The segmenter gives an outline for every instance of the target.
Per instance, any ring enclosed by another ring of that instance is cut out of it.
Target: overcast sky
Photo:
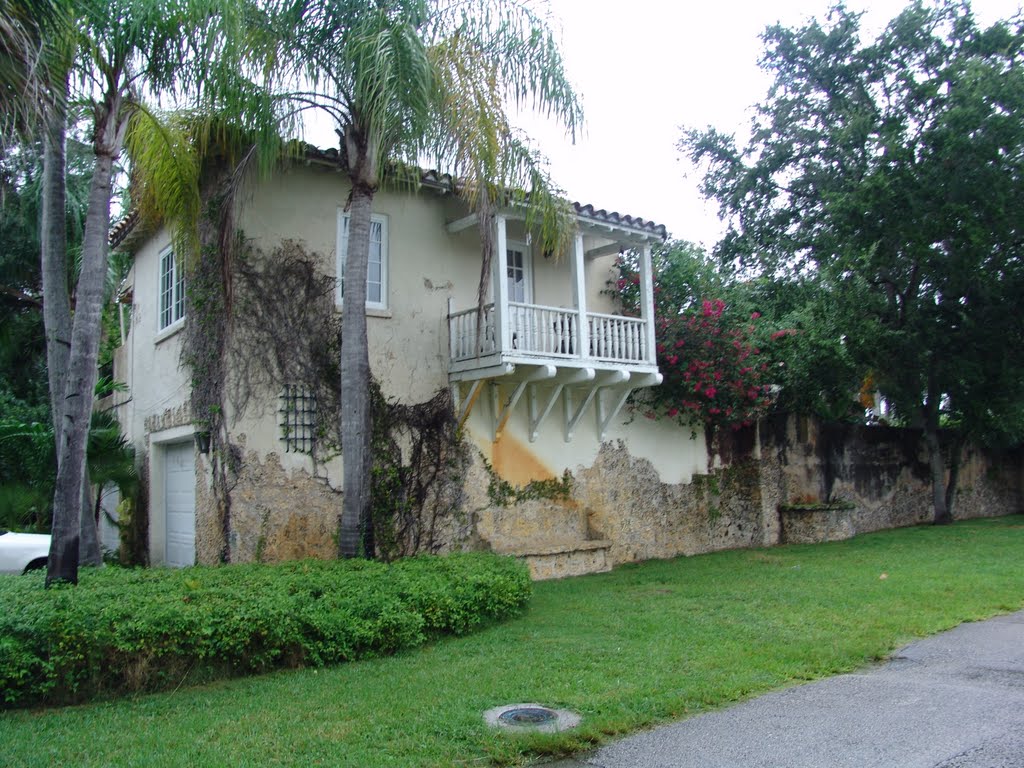
[[[574,145],[541,121],[530,120],[526,130],[551,161],[554,177],[571,199],[665,223],[673,237],[714,244],[722,230],[714,203],[705,203],[697,191],[697,177],[676,149],[682,127],[714,127],[733,134],[749,125],[751,109],[766,93],[770,81],[757,65],[762,48],[759,36],[766,26],[778,22],[790,27],[826,14],[830,0],[713,0],[702,2],[663,0],[550,0],[553,14],[562,20],[563,50],[570,76],[583,97],[586,119],[585,133]],[[847,0],[850,10],[865,10],[864,28],[875,34],[906,5],[898,0]],[[982,25],[1014,15],[1020,0],[974,0],[974,13]]]
[[[752,115],[751,108],[766,94],[770,80],[757,66],[762,49],[760,34],[770,24],[799,25],[814,17],[823,18],[832,2],[823,0],[547,0],[562,31],[562,47],[568,73],[583,99],[586,119],[584,131],[574,145],[553,125],[531,115],[516,120],[551,162],[554,179],[571,199],[665,224],[673,237],[703,243],[710,248],[722,234],[715,204],[705,202],[697,191],[698,177],[676,148],[683,128],[713,126],[725,132],[744,134]],[[872,39],[907,4],[901,0],[846,0],[850,10],[864,11],[863,29]],[[974,15],[983,26],[1014,14],[1022,0],[973,0]],[[306,139],[320,147],[335,146],[338,141],[329,122],[316,127],[311,121]]]

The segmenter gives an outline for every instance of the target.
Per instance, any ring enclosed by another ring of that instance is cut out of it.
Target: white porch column
[[[574,243],[574,251],[572,257],[572,278],[574,302],[578,312],[577,327],[577,335],[578,346],[574,351],[577,356],[583,358],[588,357],[590,353],[589,332],[589,325],[587,317],[583,236],[577,232]]]
[[[646,244],[641,248],[640,265],[641,317],[644,321],[644,342],[645,360],[652,365],[657,363],[655,335],[655,322],[653,292],[653,277],[651,251],[650,246]]]
[[[497,343],[499,353],[506,353],[512,350],[512,335],[509,320],[507,266],[507,240],[506,217],[499,213],[495,219],[496,232],[495,241],[495,252],[492,262],[492,270],[494,306],[493,313]]]

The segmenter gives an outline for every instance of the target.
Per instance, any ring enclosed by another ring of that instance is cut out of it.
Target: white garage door
[[[165,450],[166,564],[173,567],[189,566],[195,564],[195,486],[196,480],[194,450],[193,443],[188,442],[168,446]]]

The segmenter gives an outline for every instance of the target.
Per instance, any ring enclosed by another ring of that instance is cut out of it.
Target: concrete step
[[[529,542],[521,542],[513,548],[495,549],[504,554],[511,554],[525,560],[529,568],[532,580],[547,580],[603,572],[611,570],[611,560],[608,553],[613,543],[609,540],[589,540]]]

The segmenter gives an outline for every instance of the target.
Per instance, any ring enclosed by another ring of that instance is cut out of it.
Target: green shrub
[[[460,635],[522,611],[530,596],[531,585],[526,567],[513,559],[482,553],[464,553],[445,557],[421,556],[387,564],[370,561],[301,561],[276,565],[255,564],[170,570],[84,569],[78,587],[43,588],[43,575],[0,576],[0,694],[5,706],[79,701],[102,694],[156,690],[180,685],[186,677],[192,681],[286,667],[318,666],[395,652],[443,634]]]

